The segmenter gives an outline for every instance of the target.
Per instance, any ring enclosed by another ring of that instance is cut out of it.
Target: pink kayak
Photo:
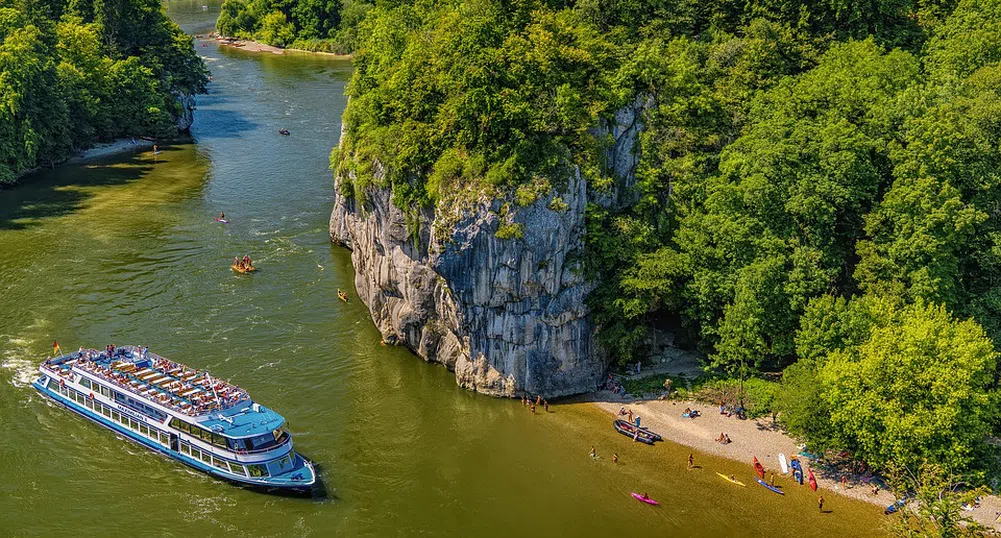
[[[658,502],[648,497],[645,497],[642,495],[631,491],[631,495],[638,500],[645,503],[652,505],[658,506],[659,504]]]

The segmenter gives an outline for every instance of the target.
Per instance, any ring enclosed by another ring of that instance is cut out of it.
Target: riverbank
[[[344,54],[293,48],[282,48],[250,40],[233,38],[219,35],[212,33],[207,36],[195,36],[203,40],[213,40],[219,43],[220,46],[225,46],[251,52],[276,54],[277,55],[283,55],[288,52],[315,55],[331,57],[337,59],[350,59],[353,57],[349,54]]]
[[[775,472],[775,484],[783,488],[809,487],[795,482],[790,474],[782,476],[778,456],[783,453],[788,458],[801,452],[797,442],[783,431],[770,417],[744,420],[721,415],[716,408],[692,400],[643,400],[618,398],[607,390],[592,394],[589,398],[595,405],[612,416],[617,416],[619,409],[623,406],[641,418],[641,424],[662,436],[665,440],[695,449],[700,452],[748,464],[747,477],[736,477],[744,482],[753,481],[754,474],[750,464],[756,456],[768,473]],[[809,460],[800,457],[806,471],[812,468],[820,488],[845,496],[885,507],[894,502],[894,496],[882,487],[877,495],[871,494],[870,485],[862,482],[855,476],[847,475],[848,488],[842,487],[840,473],[812,466]],[[982,500],[980,507],[966,514],[981,524],[1001,531],[1001,525],[996,520],[1001,509],[1001,497],[991,496]],[[701,412],[701,416],[691,419],[681,417],[687,407]],[[732,442],[724,445],[714,441],[722,433],[728,435]]]
[[[155,145],[154,141],[138,138],[127,138],[125,139],[119,139],[112,142],[95,144],[93,147],[78,152],[63,164],[78,164],[113,156],[149,150]]]

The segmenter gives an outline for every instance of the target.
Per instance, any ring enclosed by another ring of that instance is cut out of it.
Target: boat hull
[[[257,491],[287,495],[312,496],[317,485],[315,474],[313,480],[297,484],[278,484],[259,481],[241,480],[235,476],[219,472],[214,467],[199,464],[181,457],[179,453],[161,445],[157,444],[122,427],[85,407],[81,407],[74,402],[66,399],[42,385],[37,380],[32,382],[32,386],[44,397],[50,401],[67,409],[88,420],[106,428],[119,435],[145,448],[162,454],[177,462],[197,470],[239,486]],[[301,459],[305,465],[311,466],[308,460],[295,453],[296,459]]]

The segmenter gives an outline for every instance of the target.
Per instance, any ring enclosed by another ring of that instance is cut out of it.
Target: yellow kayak
[[[716,472],[716,474],[725,480],[734,484],[738,485],[745,488],[745,484],[721,473]]]

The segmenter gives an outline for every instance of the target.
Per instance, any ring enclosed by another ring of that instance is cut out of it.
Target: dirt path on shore
[[[744,420],[720,415],[717,408],[693,401],[677,400],[622,400],[606,390],[591,395],[595,405],[615,417],[622,406],[641,418],[641,424],[672,442],[693,448],[701,452],[734,460],[748,464],[748,476],[737,478],[746,481],[753,481],[754,474],[751,465],[754,457],[758,458],[768,473],[775,472],[776,484],[784,488],[804,487],[795,482],[790,474],[782,475],[778,458],[780,453],[789,458],[800,453],[796,441],[782,431],[769,417]],[[840,483],[841,478],[818,467],[812,467],[810,460],[800,458],[805,472],[812,468],[820,487],[839,494],[886,507],[895,501],[893,495],[883,488],[874,496],[867,485],[848,475],[848,488],[843,488]],[[981,501],[981,505],[967,515],[984,525],[1001,531],[1001,524],[995,521],[1001,511],[1001,497],[991,496]],[[686,407],[700,411],[701,416],[691,419],[681,417]],[[722,433],[728,434],[733,443],[723,445],[714,441]]]

